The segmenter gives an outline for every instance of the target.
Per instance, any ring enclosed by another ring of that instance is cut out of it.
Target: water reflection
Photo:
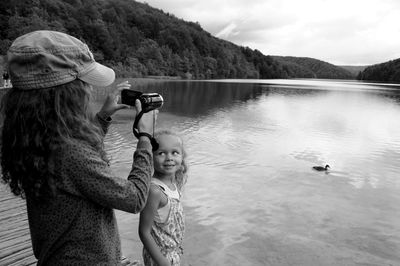
[[[202,82],[171,81],[133,87],[143,92],[157,92],[163,95],[165,103],[160,113],[158,127],[167,127],[182,133],[189,156],[189,180],[184,193],[184,201],[187,218],[188,230],[185,240],[186,256],[191,265],[332,265],[400,265],[400,215],[400,139],[400,91],[387,86],[353,82],[309,81],[247,81],[230,81]],[[114,124],[106,138],[105,142],[114,171],[125,177],[131,166],[133,149],[136,141],[131,132],[133,114],[131,110],[122,110],[114,118]],[[122,213],[120,227],[123,236],[134,230],[131,216]],[[311,166],[327,164],[333,167],[328,174],[312,171]],[[94,94],[98,106],[106,91],[97,90]],[[134,249],[128,246],[127,255]],[[140,257],[140,249],[133,257]],[[134,240],[138,236],[128,236]]]
[[[187,238],[197,240],[186,242],[188,260],[194,265],[265,265],[267,260],[283,254],[267,255],[254,249],[269,243],[270,250],[289,250],[293,252],[275,265],[286,265],[302,257],[304,262],[297,265],[341,265],[357,265],[357,258],[364,257],[363,262],[373,266],[385,264],[384,256],[389,256],[394,264],[400,262],[400,258],[394,250],[400,250],[400,220],[393,213],[400,213],[400,181],[398,177],[400,170],[400,116],[399,93],[390,88],[356,83],[342,83],[335,87],[335,83],[314,82],[312,87],[301,81],[298,87],[293,81],[282,84],[258,81],[253,83],[220,81],[216,82],[169,82],[138,88],[143,91],[155,91],[161,93],[166,101],[160,113],[160,127],[169,127],[182,133],[189,153],[190,176],[185,193],[185,203],[189,226]],[[328,174],[311,171],[311,166],[331,164],[332,169]],[[364,249],[361,240],[364,236],[371,245],[368,249]],[[319,258],[310,249],[323,251],[324,259]],[[129,132],[130,122],[127,116],[125,128]],[[336,260],[339,255],[347,256],[345,260]],[[200,247],[213,247],[207,252]],[[120,123],[120,130],[124,131],[124,123]],[[382,223],[376,224],[378,217]]]
[[[236,169],[243,172],[249,167],[259,167],[258,171],[269,167],[284,170],[316,164],[324,165],[328,163],[334,166],[330,174],[347,178],[355,187],[362,187],[367,184],[374,187],[379,185],[388,186],[400,184],[395,174],[400,170],[399,154],[400,124],[398,117],[399,113],[399,92],[375,85],[361,91],[367,84],[352,83],[348,90],[343,89],[348,83],[311,82],[313,86],[306,87],[308,83],[303,80],[297,88],[292,80],[287,84],[254,83],[238,82],[197,82],[173,81],[162,83],[158,82],[148,86],[137,86],[135,89],[145,92],[157,92],[163,95],[165,102],[160,115],[160,127],[172,127],[183,133],[188,140],[190,148],[193,152],[191,164]],[[120,134],[129,136],[132,114],[128,111],[123,111],[114,117]],[[115,147],[122,146],[121,138],[111,135],[107,141]],[[118,157],[118,152],[111,149],[111,153]],[[339,89],[332,89],[332,85],[337,85]]]
[[[245,102],[248,100],[255,99],[266,91],[254,84],[235,84],[213,83],[207,83],[206,87],[204,82],[167,82],[165,83],[159,83],[149,87],[139,87],[138,89],[144,92],[157,92],[163,95],[166,104],[163,107],[163,111],[186,116],[193,116],[202,115],[213,112],[214,109],[220,109],[229,106],[235,102]]]

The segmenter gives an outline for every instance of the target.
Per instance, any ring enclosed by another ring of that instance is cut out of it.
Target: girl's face
[[[171,135],[160,135],[157,139],[159,146],[158,150],[153,152],[154,168],[156,174],[160,176],[169,176],[173,177],[177,171],[181,168],[183,158],[182,143],[179,137]]]

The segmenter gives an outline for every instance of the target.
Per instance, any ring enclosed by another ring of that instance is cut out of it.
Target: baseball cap
[[[95,86],[107,86],[113,83],[115,79],[115,72],[110,68],[95,61],[93,55],[86,44],[74,37],[64,33],[55,31],[40,30],[28,33],[17,38],[10,47],[7,54],[8,60],[8,68],[12,83],[14,88],[25,90],[48,88],[64,84],[72,81],[78,79]]]

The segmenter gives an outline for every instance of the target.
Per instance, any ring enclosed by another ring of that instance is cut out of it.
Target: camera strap
[[[159,145],[155,138],[154,137],[154,132],[153,133],[153,136],[147,133],[143,132],[141,132],[139,133],[137,128],[140,120],[144,113],[143,110],[140,112],[139,112],[134,121],[132,130],[134,135],[138,140],[140,137],[141,136],[145,136],[149,138],[152,146],[152,150],[155,151],[158,149]],[[154,120],[154,116],[153,119],[153,131],[154,131]]]

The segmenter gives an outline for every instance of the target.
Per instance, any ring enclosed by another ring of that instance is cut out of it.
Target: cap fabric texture
[[[78,39],[74,37],[64,33],[53,31],[35,31],[19,37],[13,42],[7,53],[9,74],[14,88],[25,90],[47,88],[65,84],[74,80],[79,79],[92,85],[99,86],[107,86],[114,82],[115,78],[115,74],[112,69],[96,62],[87,45]]]

